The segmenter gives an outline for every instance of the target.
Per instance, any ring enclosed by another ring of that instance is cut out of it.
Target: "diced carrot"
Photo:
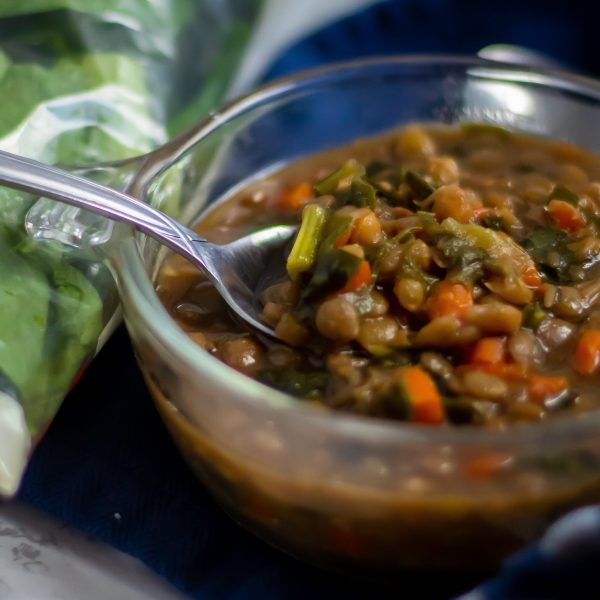
[[[357,271],[348,281],[346,285],[339,293],[349,293],[355,291],[363,285],[370,285],[372,278],[371,268],[369,262],[365,260],[362,260]]]
[[[349,227],[345,232],[340,235],[334,243],[334,247],[336,248],[340,248],[346,245],[347,245],[350,240],[352,233],[353,228]]]
[[[600,366],[600,330],[584,330],[581,335],[576,346],[572,361],[574,370],[580,374],[587,376],[595,374],[598,370]]]
[[[522,275],[523,282],[527,285],[531,287],[537,288],[542,284],[541,276],[537,269],[533,265],[529,265],[523,270]]]
[[[568,202],[563,200],[553,199],[548,203],[547,212],[556,225],[563,230],[571,232],[577,230],[583,226],[585,222],[584,217],[577,207]]]
[[[441,396],[434,381],[427,372],[418,366],[401,368],[400,380],[401,386],[406,399],[410,406],[410,410],[411,420],[421,423],[430,424],[439,424],[443,422],[445,418],[443,405]]]
[[[528,382],[528,387],[529,399],[534,402],[543,404],[547,400],[557,396],[568,387],[568,381],[566,377],[556,376],[530,375]]]
[[[461,317],[464,313],[473,303],[473,298],[470,289],[461,283],[455,283],[445,280],[438,283],[434,288],[432,294],[428,300],[429,310],[429,315],[431,319],[443,316],[452,316]]]
[[[512,458],[510,454],[498,452],[488,452],[488,453],[478,456],[466,463],[465,472],[468,477],[475,479],[483,479],[491,477],[510,464]]]
[[[303,182],[288,188],[277,198],[276,203],[277,208],[284,210],[294,211],[299,209],[306,204],[309,199],[313,197],[313,187],[307,182]]]
[[[491,364],[491,365],[504,363],[506,359],[506,339],[503,337],[490,337],[488,338],[482,338],[476,343],[472,353],[471,360],[471,364],[482,365]]]
[[[497,376],[508,381],[518,381],[522,382],[527,380],[529,376],[529,368],[525,364],[516,362],[514,363],[507,363],[477,365],[477,369]]]

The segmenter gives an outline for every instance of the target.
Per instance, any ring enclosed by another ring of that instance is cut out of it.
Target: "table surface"
[[[166,600],[177,600],[185,597],[137,560],[108,546],[96,542],[21,504],[8,502],[0,505],[0,600],[68,600],[85,598],[89,600],[146,600],[151,597]],[[281,51],[304,35],[344,15],[376,2],[377,0],[308,0],[269,0],[232,87],[232,95],[239,94],[259,78],[265,68]]]

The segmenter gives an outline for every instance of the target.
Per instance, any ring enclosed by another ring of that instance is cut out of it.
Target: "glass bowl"
[[[417,426],[318,410],[245,377],[203,351],[180,330],[161,304],[152,287],[165,252],[152,241],[139,234],[122,237],[115,262],[126,320],[144,376],[166,425],[186,461],[234,519],[275,546],[311,563],[355,573],[392,573],[400,569],[472,569],[493,567],[511,552],[541,535],[549,523],[575,506],[600,500],[600,415],[596,412],[502,431],[462,428]],[[303,156],[413,121],[440,122],[482,121],[571,141],[600,154],[600,85],[590,80],[556,72],[543,72],[467,58],[395,57],[342,64],[281,80],[215,112],[190,133],[149,159],[134,179],[129,191],[189,223],[196,222],[205,209],[243,183]]]

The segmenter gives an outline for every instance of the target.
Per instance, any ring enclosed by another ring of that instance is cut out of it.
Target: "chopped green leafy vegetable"
[[[402,248],[402,259],[398,268],[398,274],[402,277],[414,279],[420,281],[427,290],[437,279],[424,271],[418,263],[413,252],[411,250],[416,241],[414,235],[409,231],[405,231],[397,237],[397,243],[400,243]]]
[[[329,378],[329,374],[325,371],[301,371],[290,368],[288,369],[266,369],[259,372],[256,378],[261,382],[285,393],[298,397],[308,399],[317,399],[321,396]]]
[[[390,179],[386,179],[378,181],[374,181],[374,186],[378,194],[387,200],[388,203],[393,206],[397,206],[405,204],[406,199],[404,195],[399,191],[398,187],[403,177],[399,177],[397,182],[393,181]]]
[[[342,214],[336,212],[328,219],[325,228],[322,241],[318,251],[321,256],[334,248],[336,243],[340,238],[347,233],[352,225],[352,219],[350,216]]]
[[[497,231],[506,231],[506,225],[504,219],[501,214],[495,212],[491,212],[483,215],[479,220],[482,225],[490,229]]]
[[[474,224],[466,224],[460,223],[451,218],[447,218],[441,224],[440,228],[442,232],[449,233],[462,239],[477,248],[484,251],[493,259],[509,259],[515,270],[521,273],[534,266],[530,256],[511,238],[499,232]]]
[[[539,302],[529,302],[523,309],[523,325],[532,329],[536,329],[547,317],[547,314],[542,307]]]
[[[336,199],[336,207],[339,208],[345,206],[354,206],[360,208],[368,207],[374,209],[377,205],[377,197],[375,187],[362,177],[354,177],[349,185],[342,186],[334,192]]]
[[[354,159],[348,161],[337,170],[324,179],[314,185],[315,190],[318,195],[334,194],[342,182],[347,182],[348,186],[349,186],[355,177],[361,177],[365,175],[366,171],[365,167]]]
[[[323,298],[328,294],[344,287],[352,276],[357,272],[362,261],[358,257],[343,250],[332,250],[332,251],[319,256],[316,262],[313,274],[301,296],[301,301],[306,302],[314,302]]]
[[[375,208],[377,204],[376,190],[372,185],[362,178],[355,178],[352,182],[349,191],[347,204],[359,207],[364,207]]]
[[[404,177],[404,181],[409,186],[414,197],[418,201],[426,199],[437,189],[422,176],[413,170],[407,170]]]
[[[400,384],[396,383],[391,386],[379,399],[386,407],[390,415],[400,420],[409,420],[411,415],[411,406],[410,401]]]
[[[534,229],[528,236],[528,239],[523,242],[523,246],[533,260],[540,264],[549,280],[560,283],[570,282],[571,278],[568,271],[571,266],[575,261],[574,253],[567,247],[568,243],[568,236],[564,231],[551,227],[542,227]]]
[[[436,245],[448,263],[448,273],[447,278],[452,281],[464,283],[468,285],[472,285],[484,275],[486,262],[489,261],[489,256],[486,251],[473,245],[469,240],[450,234],[443,234],[436,240]]]
[[[548,198],[548,202],[554,199],[561,200],[565,201],[574,206],[577,206],[579,202],[579,196],[573,192],[566,187],[562,185],[556,185],[550,194]]]
[[[490,413],[490,408],[494,406],[493,403],[479,400],[475,398],[459,397],[444,397],[444,405],[446,413],[450,422],[456,425],[478,425],[484,423],[487,419],[486,413]]]
[[[371,178],[374,177],[383,171],[385,171],[389,168],[388,164],[378,160],[374,160],[369,162],[366,167],[366,171],[367,177]]]

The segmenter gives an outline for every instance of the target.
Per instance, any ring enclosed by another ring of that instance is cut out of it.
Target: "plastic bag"
[[[86,165],[124,159],[144,154],[186,128],[222,100],[261,7],[261,0],[27,0],[0,0],[0,148],[50,163]],[[93,250],[77,248],[54,241],[32,241],[23,228],[25,214],[39,199],[0,186],[0,496],[15,493],[32,443],[39,439],[83,367],[97,351],[119,304],[112,277]],[[88,169],[91,174],[118,188],[127,178],[127,167],[120,170]],[[65,209],[48,201],[40,201],[44,211]]]

